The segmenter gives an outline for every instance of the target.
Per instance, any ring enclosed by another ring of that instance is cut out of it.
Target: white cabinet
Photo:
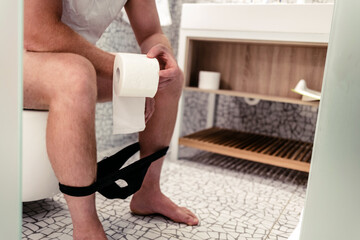
[[[333,8],[333,4],[201,4],[183,4],[178,57],[179,65],[183,69],[185,77],[185,91],[198,91],[210,93],[208,129],[179,138],[182,108],[187,108],[184,104],[180,104],[180,110],[173,142],[173,153],[176,157],[178,144],[226,155],[303,171],[309,171],[310,161],[312,150],[312,144],[296,141],[234,131],[230,129],[221,129],[211,126],[214,103],[214,94],[221,94],[275,101],[317,106],[318,102],[302,102],[300,96],[290,91],[300,79],[306,79],[309,87],[315,90],[321,90],[324,69]],[[220,90],[204,90],[198,88],[198,74],[200,70],[221,72]]]

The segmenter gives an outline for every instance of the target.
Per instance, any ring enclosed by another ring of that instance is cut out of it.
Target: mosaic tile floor
[[[297,171],[289,170],[189,149],[182,149],[179,161],[166,161],[163,168],[162,177],[162,189],[173,201],[194,211],[201,221],[199,226],[188,226],[176,223],[160,216],[139,216],[131,214],[128,206],[131,199],[121,200],[109,200],[97,195],[97,209],[109,240],[130,239],[192,239],[196,240],[209,239],[272,240],[284,240],[288,238],[297,224],[304,202],[307,179],[308,175]],[[23,239],[59,239],[63,240],[72,239],[72,227],[71,220],[62,195],[58,195],[54,197],[40,201],[23,203]],[[110,154],[117,149],[112,149],[99,154],[100,158]]]

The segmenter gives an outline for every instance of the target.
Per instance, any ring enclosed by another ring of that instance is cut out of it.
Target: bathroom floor
[[[199,226],[188,226],[176,223],[160,216],[139,216],[131,214],[129,207],[130,198],[125,200],[108,200],[97,194],[97,203],[98,213],[108,237],[113,240],[124,239],[189,239],[193,240],[210,239],[270,240],[284,240],[288,238],[298,223],[301,211],[304,205],[307,180],[308,174],[232,158],[186,148],[182,148],[180,160],[176,161],[167,160],[164,165],[162,175],[162,190],[176,203],[189,208],[199,217],[201,222]],[[72,226],[70,217],[63,197],[59,194],[52,198],[23,204],[23,239],[72,239]],[[114,153],[117,149],[111,149],[99,153],[99,159]]]

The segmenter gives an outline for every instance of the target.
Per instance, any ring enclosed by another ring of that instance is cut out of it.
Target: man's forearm
[[[32,35],[28,36],[25,35],[24,42],[24,46],[25,50],[29,51],[40,52],[64,52],[77,54],[82,56],[88,59],[94,66],[96,70],[98,76],[104,78],[112,78],[114,56],[98,48],[89,42],[62,22],[52,25],[51,29],[47,29],[43,30],[45,32],[37,31],[33,31],[34,33]]]
[[[161,44],[167,47],[172,53],[172,48],[170,43],[167,37],[162,33],[156,33],[152,35],[151,35],[147,38],[140,44],[141,52],[145,54],[154,46],[158,44]]]

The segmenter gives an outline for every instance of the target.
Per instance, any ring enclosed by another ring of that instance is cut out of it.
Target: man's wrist
[[[170,43],[167,37],[162,33],[156,33],[152,35],[151,35],[147,38],[140,44],[141,52],[145,54],[153,47],[159,44],[163,45],[165,47],[173,54],[173,51]]]

